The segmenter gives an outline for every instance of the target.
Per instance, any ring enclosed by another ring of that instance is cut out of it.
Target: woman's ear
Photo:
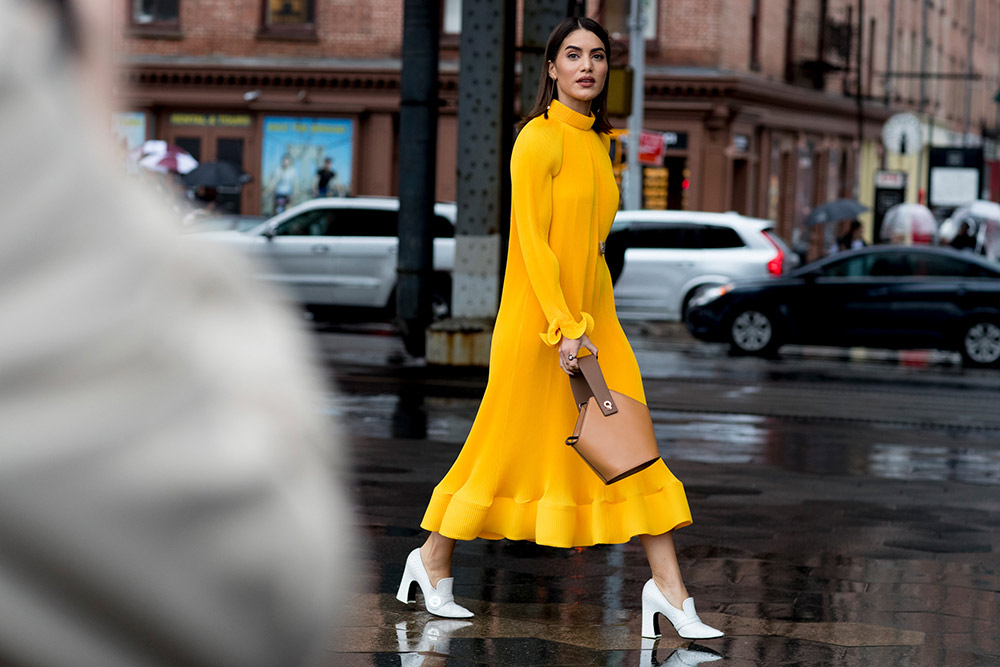
[[[556,67],[554,62],[548,60],[547,67],[549,78],[554,81],[557,80],[557,72]]]

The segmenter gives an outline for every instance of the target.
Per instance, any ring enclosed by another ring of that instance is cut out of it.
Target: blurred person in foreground
[[[300,665],[320,657],[349,571],[350,520],[334,481],[337,437],[321,416],[319,381],[309,373],[306,338],[277,306],[263,299],[239,258],[215,255],[180,241],[169,213],[114,172],[108,127],[110,91],[108,5],[85,0],[0,0],[0,147],[7,158],[0,167],[3,239],[0,255],[0,546],[0,665],[156,665]],[[52,181],[69,184],[55,197]],[[76,8],[80,22],[66,20]]]

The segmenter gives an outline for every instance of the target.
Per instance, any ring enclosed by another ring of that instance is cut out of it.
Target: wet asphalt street
[[[907,665],[982,666],[1000,663],[1000,371],[962,369],[956,355],[787,347],[776,360],[730,357],[724,346],[698,344],[676,325],[625,323],[640,364],[663,458],[686,486],[695,523],[676,533],[682,572],[704,620],[728,632],[726,638],[690,644],[669,632],[656,644],[640,639],[640,591],[649,573],[639,542],[577,549],[553,549],[520,542],[478,540],[459,544],[454,558],[455,596],[478,615],[470,623],[441,620],[394,600],[405,555],[424,539],[418,525],[431,490],[453,461],[472,422],[485,381],[485,371],[435,368],[401,363],[401,344],[385,325],[317,326],[317,339],[330,375],[341,391],[326,404],[351,433],[352,488],[366,545],[347,629],[329,653],[329,665],[690,665]]]

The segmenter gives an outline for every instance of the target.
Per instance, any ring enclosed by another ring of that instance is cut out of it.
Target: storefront
[[[815,205],[839,197],[871,199],[861,186],[861,158],[858,140],[858,108],[854,100],[817,91],[795,88],[744,75],[672,76],[665,70],[648,78],[644,130],[661,134],[663,145],[657,163],[643,166],[644,207],[712,211],[729,211],[774,220],[779,234],[810,259],[822,255],[831,244],[838,230],[832,227],[814,230],[803,228],[803,220]],[[861,111],[865,154],[877,148],[878,131],[889,112],[882,105],[866,103]]]
[[[387,195],[396,194],[399,87],[398,71],[293,73],[273,70],[190,70],[185,68],[144,66],[130,70],[120,105],[124,110],[113,119],[117,141],[131,148],[145,138],[163,139],[190,152],[200,162],[229,161],[250,177],[240,193],[218,193],[223,207],[236,213],[271,215],[275,210],[276,194],[287,194],[291,205],[317,195],[317,173],[328,157],[334,176],[329,183],[328,196]],[[440,111],[437,199],[455,200],[456,133],[455,76],[445,75],[441,93],[444,103]]]

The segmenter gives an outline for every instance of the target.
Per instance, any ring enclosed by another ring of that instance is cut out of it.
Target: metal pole
[[[630,65],[633,71],[632,112],[628,121],[627,181],[625,208],[631,210],[641,209],[641,176],[638,158],[639,137],[642,130],[644,110],[645,46],[642,11],[642,0],[630,0],[629,27],[630,40],[629,55]]]
[[[521,116],[525,116],[534,104],[540,76],[546,65],[544,51],[548,35],[559,22],[570,15],[566,0],[524,0],[523,7],[521,58],[521,83],[520,104]]]
[[[963,147],[967,146],[971,123],[971,109],[972,81],[971,76],[974,72],[973,60],[974,56],[974,46],[976,31],[976,0],[971,0],[969,14],[970,33],[968,51],[968,69],[970,77],[966,83],[965,108],[965,119],[963,135]]]
[[[923,123],[924,119],[926,88],[927,54],[929,0],[921,0],[922,7],[921,18],[922,27],[921,32],[920,73],[919,86],[918,115]],[[923,184],[924,140],[922,135],[918,151],[918,164],[916,177],[917,185],[918,200],[922,199]],[[927,136],[927,143],[931,142],[932,136]],[[919,203],[929,204],[925,200]]]
[[[400,93],[399,200],[397,314],[403,340],[408,353],[416,357],[424,357],[426,350],[426,328],[431,322],[430,284],[433,262],[431,228],[433,213],[436,168],[440,5],[439,0],[406,0],[404,7],[403,52]]]
[[[893,89],[892,72],[894,65],[894,45],[895,23],[895,14],[896,0],[890,0],[889,9],[889,25],[887,39],[886,73],[885,86],[885,103],[887,106],[892,104],[892,93]]]
[[[856,85],[857,123],[857,127],[859,159],[863,152],[863,130],[864,118],[862,85],[863,75],[862,67],[864,42],[863,38],[864,16],[864,0],[858,0],[858,32],[856,61],[857,73]]]

